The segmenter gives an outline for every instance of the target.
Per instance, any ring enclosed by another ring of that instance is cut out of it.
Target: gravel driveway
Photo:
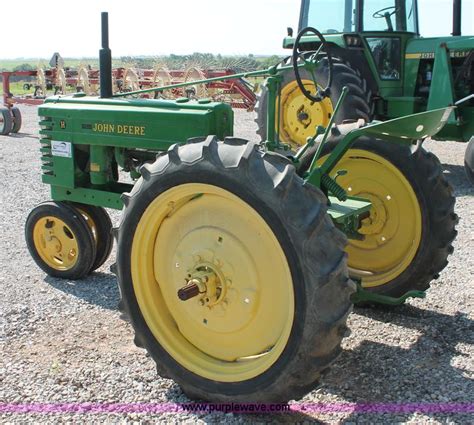
[[[0,345],[0,403],[179,403],[188,401],[174,382],[157,377],[152,360],[134,346],[131,327],[120,319],[116,306],[119,298],[115,277],[108,271],[115,255],[96,273],[84,281],[70,282],[47,277],[34,263],[25,246],[23,228],[28,213],[36,204],[49,199],[48,187],[40,183],[36,106],[22,108],[24,124],[22,133],[12,137],[0,137],[1,215],[0,284]],[[454,254],[439,280],[434,282],[426,300],[411,300],[404,306],[391,311],[356,309],[349,319],[352,335],[344,341],[345,351],[326,377],[323,385],[306,396],[304,403],[430,403],[473,403],[474,349],[473,300],[474,262],[474,192],[464,175],[463,164],[465,144],[429,142],[426,146],[441,158],[447,177],[455,188],[457,199],[457,212],[461,219]],[[279,420],[288,422],[310,420],[325,422],[417,422],[422,421],[472,423],[474,416],[465,414],[362,414],[348,410],[344,413],[299,413],[271,416],[208,415],[163,413],[151,414],[68,414],[3,414],[1,422],[114,422],[126,420],[184,422],[236,422]],[[237,134],[242,137],[254,138],[253,115],[239,111],[236,115]],[[117,222],[118,213],[112,212],[113,221]]]

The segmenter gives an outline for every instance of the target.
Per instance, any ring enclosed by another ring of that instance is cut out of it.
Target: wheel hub
[[[280,118],[281,126],[280,137],[283,142],[295,145],[304,145],[308,137],[314,136],[315,130],[317,125],[327,126],[332,115],[333,109],[331,100],[328,97],[321,102],[315,103],[305,97],[294,80],[285,86],[282,90],[281,95],[281,111]],[[314,91],[314,83],[308,80],[304,80],[304,84],[310,90]]]
[[[302,106],[297,116],[298,120],[303,124],[306,125],[308,125],[312,122],[308,119],[310,118],[310,115],[305,111],[304,106]],[[308,121],[309,120],[309,123]]]
[[[389,216],[386,203],[391,198],[389,194],[384,198],[382,198],[376,194],[360,192],[358,196],[371,201],[372,207],[369,217],[362,221],[362,226],[359,232],[364,235],[372,237],[370,238],[366,238],[368,243],[372,242],[373,248],[386,244],[394,237],[394,231],[386,226]]]
[[[227,306],[228,300],[225,299],[227,291],[227,284],[225,280],[222,282],[219,276],[223,274],[219,272],[214,272],[212,267],[208,264],[199,266],[185,278],[186,285],[178,291],[178,298],[182,301],[187,301],[192,299],[198,297],[200,305],[211,309],[223,302],[223,307]]]
[[[49,266],[59,270],[72,268],[77,260],[78,245],[76,240],[70,229],[66,225],[63,221],[55,217],[47,217],[39,220],[34,229],[34,235],[35,243],[39,255]]]
[[[183,331],[190,321],[204,331],[228,332],[236,332],[251,323],[255,318],[254,304],[257,300],[257,288],[255,284],[258,275],[257,268],[250,254],[235,236],[227,233],[220,229],[199,228],[192,231],[182,238],[176,250],[173,262],[179,282],[185,282],[188,291],[196,295],[187,301],[178,303],[181,313],[177,318],[177,322],[182,325]],[[179,294],[183,287],[179,285],[175,294]],[[238,280],[240,285],[233,285],[232,280]],[[246,268],[240,268],[238,264],[245,264]],[[188,338],[192,339],[193,335],[189,333]],[[187,255],[182,253],[192,253]]]

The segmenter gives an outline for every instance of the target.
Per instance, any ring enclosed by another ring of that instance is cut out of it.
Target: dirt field
[[[49,199],[48,188],[40,182],[40,161],[36,107],[22,107],[24,126],[21,134],[10,137],[0,136],[1,216],[0,282],[2,295],[0,299],[1,348],[0,369],[0,407],[4,409],[6,403],[176,403],[188,401],[174,382],[160,378],[151,359],[134,346],[131,327],[119,318],[117,306],[119,296],[115,278],[108,270],[115,255],[96,273],[81,282],[62,281],[45,276],[29,256],[24,240],[23,227],[28,213],[36,204]],[[473,416],[466,413],[466,403],[473,403],[474,351],[473,301],[474,263],[474,192],[463,173],[464,144],[430,142],[425,146],[440,157],[447,177],[454,187],[457,198],[457,212],[460,217],[459,234],[450,263],[438,281],[434,282],[426,300],[411,300],[404,306],[391,311],[356,309],[350,318],[351,336],[344,341],[345,351],[329,373],[321,387],[307,395],[303,403],[343,403],[347,411],[336,413],[309,412],[269,416],[214,415],[164,412],[158,413],[60,413],[7,413],[0,416],[2,422],[107,422],[129,421],[206,422],[303,421],[377,423],[409,422],[462,423],[472,422]],[[352,411],[348,403],[419,403],[423,406],[446,406],[446,414],[412,413],[365,414]],[[237,135],[254,139],[253,114],[237,112]],[[112,212],[113,221],[117,221],[118,213]]]

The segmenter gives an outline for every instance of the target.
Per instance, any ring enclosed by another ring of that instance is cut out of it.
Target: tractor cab
[[[310,26],[318,28],[324,34],[352,33],[365,32],[405,32],[418,34],[417,2],[412,0],[314,0],[303,0],[299,25],[300,29]]]
[[[368,59],[379,79],[384,82],[399,82],[402,74],[402,52],[408,40],[418,34],[418,27],[417,4],[416,0],[303,0],[299,25],[300,29],[310,26],[318,29],[330,39],[337,39],[336,44],[342,44],[351,49],[362,49],[364,43],[372,56]],[[357,33],[364,33],[364,41],[361,36],[357,36]]]
[[[367,81],[372,92],[376,93],[380,87],[392,95],[400,95],[402,86],[404,53],[409,40],[419,35],[417,0],[303,0],[300,15],[299,30],[308,27],[317,28],[336,49],[335,54],[348,63],[354,63],[358,69],[366,69],[362,74]],[[288,37],[285,41],[285,46],[290,47],[292,37]]]
[[[474,131],[474,101],[471,96],[474,91],[474,36],[461,36],[462,0],[447,0],[446,4],[452,1],[453,13],[452,34],[440,37],[425,38],[420,35],[418,19],[418,0],[302,0],[299,24],[299,32],[309,27],[315,28],[321,32],[336,62],[331,101],[334,105],[344,83],[352,87],[347,104],[352,103],[352,107],[338,117],[338,121],[361,118],[367,121],[391,119],[451,105],[458,104],[457,110],[453,113],[449,123],[437,137],[441,139],[469,141]],[[308,33],[300,39],[301,51],[315,51],[321,46],[319,40]],[[282,46],[293,49],[296,38],[290,27]],[[288,136],[299,141],[297,136],[302,133],[299,128],[297,133]],[[290,126],[283,122],[283,130]],[[324,77],[318,84],[324,86]],[[305,116],[311,115],[307,107]],[[317,117],[313,117],[311,126]]]

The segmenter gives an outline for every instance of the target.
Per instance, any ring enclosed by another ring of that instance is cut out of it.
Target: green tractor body
[[[319,29],[332,46],[333,55],[358,72],[367,84],[367,89],[372,95],[368,101],[371,107],[370,118],[385,120],[448,106],[467,98],[474,93],[474,36],[460,36],[461,0],[454,1],[454,36],[431,38],[422,38],[419,33],[417,0],[363,0],[303,0],[300,18],[300,29],[311,26]],[[469,141],[474,133],[474,98],[461,103],[444,128],[435,138],[441,140]],[[308,36],[305,41],[308,49],[313,50],[317,44],[316,38]],[[295,37],[290,36],[284,39],[284,48],[293,47]]]
[[[85,97],[80,95],[63,98],[57,96],[47,99],[44,105],[39,108],[43,160],[42,173],[43,182],[52,185],[53,200],[66,200],[117,209],[121,209],[123,205],[120,197],[123,192],[127,192],[130,186],[124,183],[119,183],[118,166],[137,176],[139,166],[148,161],[153,161],[158,153],[166,151],[175,143],[184,143],[192,137],[214,134],[222,140],[233,134],[233,112],[229,105],[209,101],[191,102],[186,98],[175,101],[155,100],[102,99]]]

